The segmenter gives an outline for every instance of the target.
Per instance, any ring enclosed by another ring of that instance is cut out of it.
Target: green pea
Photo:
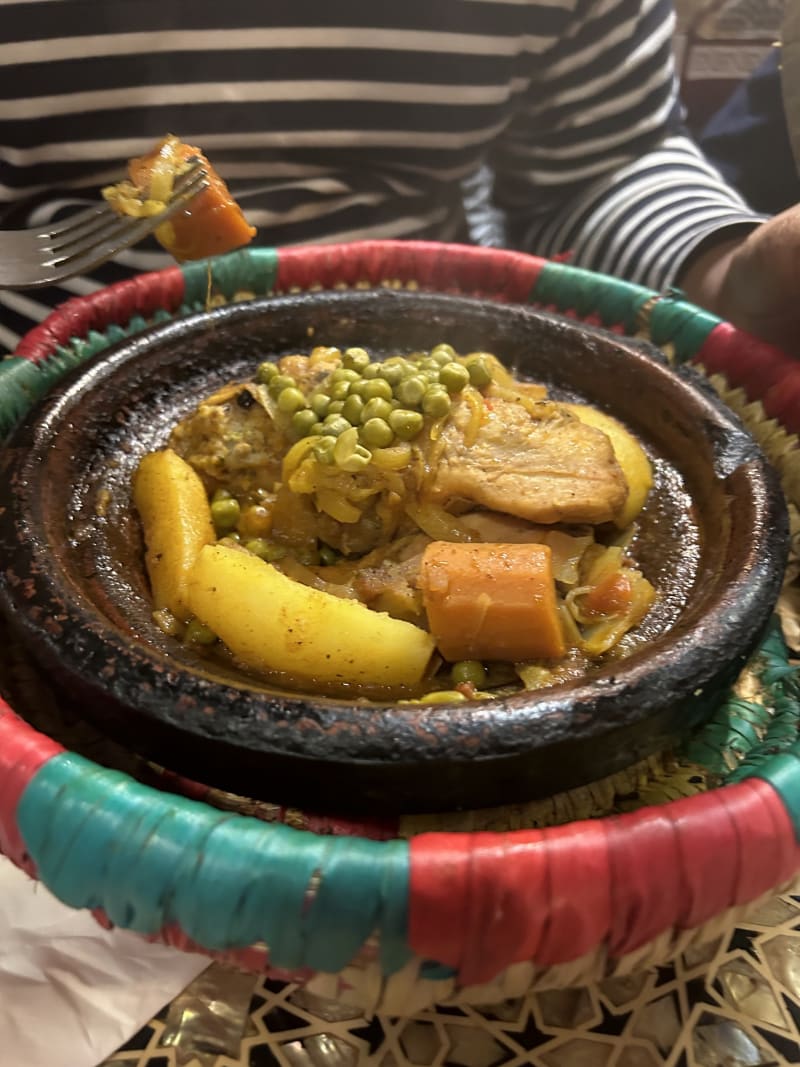
[[[304,395],[300,389],[292,386],[284,388],[277,396],[277,406],[280,411],[286,414],[293,414],[299,411],[305,407],[306,401]]]
[[[465,660],[454,663],[451,669],[451,676],[454,684],[466,683],[471,684],[478,690],[486,684],[487,674],[483,663],[477,660]]]
[[[381,368],[378,380],[383,380],[389,383],[393,387],[403,380],[404,374],[404,362],[394,361],[384,363]]]
[[[453,347],[448,344],[442,343],[435,346],[430,353],[430,357],[440,365],[453,361],[456,357],[456,353]]]
[[[342,414],[345,402],[346,401],[341,400],[332,400],[327,411],[327,415]]]
[[[326,417],[324,424],[324,435],[336,437],[352,428],[350,423],[341,415],[334,414]]]
[[[361,380],[351,383],[350,392],[349,390],[348,398],[352,396],[357,396],[363,399],[367,399],[366,394],[371,382],[362,378]]]
[[[396,386],[395,393],[399,401],[411,407],[415,407],[420,404],[425,394],[428,383],[424,378],[417,376],[413,376],[405,379]]]
[[[481,355],[476,355],[468,358],[464,364],[468,372],[471,384],[477,388],[482,388],[488,385],[492,380],[491,371],[485,359]]]
[[[247,542],[244,547],[250,552],[256,555],[260,558],[268,562],[276,561],[286,555],[286,550],[274,542],[264,538],[256,538]]]
[[[391,384],[383,378],[378,378],[369,381],[363,391],[363,395],[365,399],[369,400],[378,398],[386,400],[391,400],[393,396],[393,390]]]
[[[373,418],[380,418],[387,421],[393,409],[388,400],[380,397],[376,397],[367,401],[362,411],[361,418],[362,425]]]
[[[349,394],[352,383],[347,380],[338,380],[329,384],[329,394],[333,400],[344,400]]]
[[[215,490],[212,499],[212,503],[220,500],[230,499],[232,497],[232,493],[227,489],[222,487]]]
[[[380,364],[371,362],[363,369],[362,377],[367,380],[373,380],[378,378]]]
[[[256,378],[257,382],[261,384],[267,384],[279,373],[276,364],[270,361],[264,361],[257,367]]]
[[[462,364],[455,362],[449,362],[441,367],[439,374],[439,380],[445,387],[449,393],[458,393],[469,383],[470,379],[469,371]]]
[[[420,412],[403,409],[398,409],[391,412],[388,421],[390,427],[397,437],[404,441],[409,441],[416,437],[422,429],[424,421]]]
[[[305,437],[311,432],[312,428],[317,422],[317,418],[313,411],[308,409],[303,409],[296,412],[292,417],[291,424],[293,432],[299,437]]]
[[[347,367],[340,367],[333,371],[328,379],[331,384],[334,384],[341,381],[352,382],[358,380],[360,376],[355,370]]]
[[[196,618],[192,618],[187,625],[184,635],[184,641],[189,644],[210,645],[216,642],[217,636],[209,627],[202,623]]]
[[[353,370],[362,374],[371,361],[369,355],[363,348],[353,347],[346,350],[343,355],[342,359],[344,367]]]
[[[344,402],[340,413],[353,425],[357,425],[361,422],[361,417],[365,404],[363,399],[359,395],[351,394]]]
[[[285,388],[296,387],[296,380],[291,375],[276,374],[270,380],[268,386],[269,390],[272,395],[277,397]]]
[[[211,513],[213,524],[218,532],[223,532],[231,530],[236,526],[240,515],[240,506],[237,500],[233,498],[225,498],[211,502]]]
[[[422,403],[423,412],[427,415],[436,418],[441,418],[445,416],[449,413],[451,405],[449,396],[443,388],[430,388],[427,392]]]
[[[439,374],[440,368],[438,364],[428,358],[419,363],[418,368],[418,375],[425,381],[429,383],[438,383],[439,379]]]
[[[322,418],[327,414],[331,399],[326,393],[316,392],[311,396],[310,401],[311,409],[318,418]]]
[[[323,543],[319,547],[319,553],[320,563],[324,566],[328,566],[336,564],[341,557],[339,555],[332,547]]]
[[[316,421],[311,427],[309,431],[309,435],[321,436],[326,434],[326,427],[324,423],[320,421]]]
[[[394,434],[388,422],[382,418],[374,417],[367,420],[361,427],[360,433],[363,442],[368,446],[374,448],[379,448],[388,447],[392,442],[394,438]]]

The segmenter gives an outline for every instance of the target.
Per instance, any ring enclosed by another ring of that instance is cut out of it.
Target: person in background
[[[202,148],[221,172],[264,242],[274,245],[376,238],[471,240],[463,188],[477,173],[491,173],[491,225],[476,237],[546,256],[569,254],[574,264],[627,278],[659,290],[679,284],[690,299],[790,349],[800,347],[796,282],[800,243],[800,210],[767,221],[726,182],[685,132],[672,60],[672,0],[406,0],[400,5],[370,0],[225,0],[104,0],[0,0],[0,227],[44,224],[97,198],[100,186],[121,178],[127,158],[144,152],[168,131]],[[91,277],[77,277],[51,290],[0,293],[0,344],[11,350],[19,335],[66,297],[167,262],[161,254],[143,247],[122,254]]]

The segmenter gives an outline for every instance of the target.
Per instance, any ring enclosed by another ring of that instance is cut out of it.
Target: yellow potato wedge
[[[651,464],[642,446],[633,434],[615,418],[591,406],[575,404],[565,404],[567,408],[584,423],[604,432],[611,442],[614,453],[626,479],[629,490],[626,505],[616,521],[618,527],[623,528],[631,523],[642,509],[653,483],[653,477]]]
[[[140,463],[133,481],[133,500],[143,525],[146,548],[145,560],[156,611],[166,607],[178,620],[185,621],[191,616],[186,594],[188,575],[204,545],[214,542],[216,538],[205,488],[194,469],[170,449],[145,454]]]
[[[369,609],[358,601],[340,598],[291,580],[267,562],[239,549],[218,544],[202,548],[189,577],[188,600],[192,613],[213,630],[243,666],[262,672],[281,672],[334,685],[348,682],[365,686],[412,687],[423,677],[435,645],[429,633],[412,624]]]

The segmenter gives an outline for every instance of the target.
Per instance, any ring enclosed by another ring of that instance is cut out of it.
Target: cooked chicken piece
[[[195,412],[175,426],[168,444],[199,473],[210,491],[222,486],[236,496],[249,492],[258,487],[269,488],[280,478],[281,457],[286,445],[270,414],[270,399],[265,388],[257,385],[232,384],[223,388],[199,405]]]
[[[283,357],[277,362],[281,373],[292,376],[303,391],[309,393],[320,384],[335,370],[342,365],[341,354],[339,349],[320,346],[312,350],[310,357],[300,354],[291,354]]]
[[[473,444],[467,445],[464,432],[472,416],[471,408],[460,400],[437,445],[442,448],[433,465],[434,472],[428,491],[434,500],[446,506],[449,501],[471,501],[487,508],[540,523],[601,523],[613,520],[625,504],[628,488],[607,435],[581,422],[555,402],[544,401],[535,405],[533,413],[519,404],[496,398],[490,402]]]
[[[418,622],[423,613],[422,597],[418,585],[422,554],[430,539],[425,534],[411,534],[397,539],[389,544],[375,550],[356,562],[344,561],[332,566],[315,568],[316,575],[351,588],[359,600],[378,611],[384,611],[396,618]]]

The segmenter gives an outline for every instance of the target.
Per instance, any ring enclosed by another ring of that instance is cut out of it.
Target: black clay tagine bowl
[[[771,615],[783,576],[788,540],[785,506],[777,477],[751,438],[694,370],[669,368],[655,348],[523,307],[418,292],[310,293],[233,305],[161,326],[121,343],[50,393],[6,443],[0,468],[0,606],[32,655],[65,696],[108,735],[174,772],[235,793],[310,808],[366,813],[446,810],[529,800],[599,779],[677,741],[709,714],[756,644]],[[163,633],[152,620],[140,526],[131,501],[131,478],[142,455],[165,444],[173,425],[219,385],[250,376],[261,359],[318,344],[367,347],[383,353],[427,349],[444,339],[460,351],[491,350],[518,374],[547,384],[555,396],[589,402],[614,415],[639,437],[654,464],[655,486],[640,521],[636,559],[658,592],[658,603],[643,624],[646,639],[628,657],[604,664],[583,679],[492,700],[442,704],[373,703],[277,690],[196,653]]]

